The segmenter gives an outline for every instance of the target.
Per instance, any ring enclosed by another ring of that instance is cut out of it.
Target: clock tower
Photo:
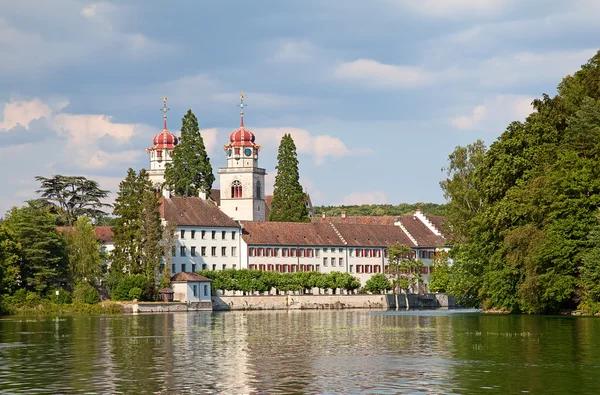
[[[227,167],[219,169],[221,194],[220,199],[220,209],[234,220],[257,221],[269,220],[265,216],[264,182],[266,170],[258,167],[258,157],[261,146],[255,143],[255,135],[244,127],[244,96],[243,92],[240,96],[240,127],[229,135],[229,143],[223,147],[227,162]]]

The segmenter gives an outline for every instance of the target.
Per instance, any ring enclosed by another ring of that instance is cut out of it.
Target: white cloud
[[[52,114],[52,110],[48,105],[37,98],[30,101],[19,100],[17,101],[12,100],[4,105],[3,114],[3,120],[0,124],[0,131],[11,129],[18,125],[25,127],[25,129],[29,129],[29,125],[32,121],[43,118],[49,118]]]
[[[318,48],[316,47],[308,41],[297,41],[289,40],[280,42],[275,53],[271,58],[272,61],[276,62],[292,64],[297,63],[304,63],[312,61],[316,56],[317,52],[319,52]]]
[[[358,192],[352,193],[344,197],[338,205],[352,205],[375,204],[388,204],[388,199],[384,191],[374,191],[372,192]]]
[[[200,132],[204,142],[206,150],[209,155],[213,155],[218,154],[219,141],[217,139],[217,128],[211,128],[209,129],[201,129]]]
[[[291,135],[294,141],[299,154],[311,155],[317,165],[322,165],[327,157],[332,157],[337,158],[369,154],[372,151],[363,149],[357,150],[349,149],[344,142],[337,138],[327,135],[312,136],[307,130],[296,128],[258,128],[253,130],[260,138],[259,144],[272,147],[278,147],[282,137],[286,133]]]
[[[387,89],[410,89],[432,84],[436,81],[436,75],[419,67],[399,65],[384,64],[372,59],[359,59],[354,61],[342,63],[333,69],[333,77],[338,80],[352,82],[372,88]]]
[[[92,4],[86,7],[81,10],[81,15],[87,18],[91,18],[95,16],[96,14],[97,5],[96,4]]]
[[[460,115],[451,119],[450,122],[456,129],[463,130],[484,130],[496,132],[503,129],[509,123],[516,120],[523,120],[534,110],[531,104],[533,97],[516,95],[498,95],[494,97],[485,99],[483,104],[476,105],[469,115]]]
[[[497,15],[513,4],[512,0],[420,0],[416,1],[412,0],[390,0],[391,2],[400,6],[412,12],[431,17],[445,17],[468,16]]]
[[[114,153],[108,153],[99,149],[91,156],[83,152],[79,153],[83,155],[78,160],[82,168],[87,169],[103,169],[112,166],[122,166],[125,164],[131,164],[136,162],[141,155],[142,151],[140,150],[131,150]]]

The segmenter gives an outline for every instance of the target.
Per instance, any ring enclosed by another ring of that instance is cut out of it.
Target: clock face
[[[230,149],[228,149],[227,154],[228,152],[228,156],[231,156],[232,154],[232,150]]]
[[[248,148],[246,150],[245,148],[245,152],[244,150],[246,156],[251,156],[252,152],[252,150]]]

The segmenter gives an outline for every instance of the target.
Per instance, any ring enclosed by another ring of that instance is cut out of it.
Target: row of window
[[[206,284],[204,285],[203,286],[203,295],[204,297],[208,297],[209,296],[209,292],[208,285]],[[197,285],[193,285],[193,296],[195,297],[199,296],[198,295]]]
[[[252,264],[248,266],[250,270],[273,271],[277,271],[283,273],[303,272],[314,271],[320,271],[320,265],[307,265],[273,264]]]
[[[334,257],[332,257],[330,258],[331,262],[331,266],[334,267],[336,266],[336,261],[337,261],[338,266],[343,266],[344,264],[344,258],[341,258],[341,257],[336,260],[336,258]],[[329,258],[325,257],[323,259],[323,266],[328,266],[328,259]]]
[[[187,234],[188,230],[184,229],[180,230],[180,239],[185,239]],[[191,240],[192,239],[196,239],[196,230],[189,230]],[[217,231],[213,230],[212,232],[211,230],[211,239],[216,241],[217,237]],[[221,240],[226,240],[226,236],[228,232],[229,231],[221,231]],[[203,230],[201,230],[201,239],[206,239],[206,237],[207,231]],[[235,240],[237,231],[231,231],[231,240]]]
[[[437,258],[437,252],[431,251],[426,251],[422,250],[420,251],[419,252],[419,258],[426,259],[433,259]]]
[[[195,272],[198,270],[209,270],[209,265],[205,264],[199,265],[193,263],[189,265],[185,263],[178,265],[174,263],[171,266],[172,275],[180,271],[185,273],[189,267],[191,272]],[[218,265],[214,264],[210,266],[213,271],[220,270],[225,270],[229,267],[225,264],[217,266]],[[237,269],[237,264],[233,264],[230,269]],[[164,270],[164,264],[162,264],[160,268],[161,272]],[[177,269],[181,269],[178,271]]]
[[[179,256],[183,257],[187,256],[187,246],[180,246],[180,251]],[[198,254],[196,246],[190,246],[190,256],[194,257],[199,255]],[[230,249],[230,256],[234,257],[237,256],[237,248],[233,245]],[[200,249],[200,256],[207,257],[207,247],[203,246]],[[219,255],[217,255],[217,247],[212,245],[211,250],[211,256],[215,257]],[[221,249],[221,256],[223,257],[228,256],[227,251],[228,247],[224,246]],[[174,247],[172,255],[175,257],[176,256],[175,252],[176,250]]]
[[[321,248],[269,248],[264,247],[260,248],[256,247],[249,247],[249,257],[305,257],[307,258],[320,257]],[[383,249],[349,249],[350,257],[382,257],[382,255],[387,258],[387,249],[381,250]],[[330,248],[330,249],[333,254],[337,250],[341,253],[345,252],[343,248],[335,249],[337,248]],[[323,253],[329,252],[329,248],[322,248]],[[331,258],[333,262],[336,258]],[[325,261],[328,258],[324,258]]]

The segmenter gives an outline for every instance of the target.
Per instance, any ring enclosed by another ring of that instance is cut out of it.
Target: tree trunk
[[[404,294],[405,296],[406,310],[409,310],[409,305],[408,294],[406,291]]]
[[[400,310],[399,309],[399,294],[396,292],[394,292],[395,298],[396,307],[396,311]]]

